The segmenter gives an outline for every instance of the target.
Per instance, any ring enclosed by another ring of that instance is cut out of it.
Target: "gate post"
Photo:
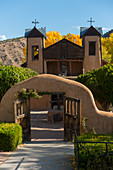
[[[28,124],[28,129],[29,133],[28,131],[29,137],[28,135],[28,140],[31,141],[31,128],[30,115],[30,97],[29,97],[26,102],[27,102],[27,107],[28,119],[27,118]]]
[[[76,118],[77,122],[77,128],[76,126],[77,135],[80,135],[81,133],[81,101],[79,99],[77,102],[78,107],[77,105],[77,120]]]
[[[68,140],[66,138],[66,96],[64,96],[64,101],[63,99],[64,107],[64,119],[63,117],[64,121],[64,141]]]
[[[26,141],[30,141],[31,139],[31,130],[30,115],[30,97],[27,99],[19,99],[13,102],[14,106],[15,124],[16,123],[17,123],[21,125],[22,126],[23,136],[23,140],[25,139]]]

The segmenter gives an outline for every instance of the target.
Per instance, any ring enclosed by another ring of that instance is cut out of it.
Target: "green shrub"
[[[22,142],[22,128],[19,124],[9,123],[1,123],[0,126],[0,151],[11,151],[15,150],[19,143],[20,145]]]
[[[92,92],[94,96],[94,97],[102,106],[104,110],[108,110],[110,103],[113,105],[113,64],[109,64],[107,65],[106,65],[96,70],[91,71],[86,73],[82,75],[79,75],[75,80],[83,84],[89,88]]]
[[[0,66],[0,102],[2,98],[9,88],[10,88],[17,83],[18,83],[22,81],[35,76],[39,74],[38,73],[30,69],[26,68],[21,68],[13,66]]]
[[[79,163],[80,169],[85,169],[89,170],[93,169],[100,169],[105,170],[111,168],[113,168],[113,155],[104,156],[99,157],[101,156],[99,155],[105,154],[106,149],[106,145],[104,144],[95,144],[87,143],[85,144],[79,145]],[[93,134],[84,134],[80,136],[78,136],[78,141],[86,141],[103,142],[113,142],[113,135]],[[113,154],[113,144],[108,144],[108,153],[112,153]],[[77,163],[77,156],[76,141],[75,143],[75,159]]]

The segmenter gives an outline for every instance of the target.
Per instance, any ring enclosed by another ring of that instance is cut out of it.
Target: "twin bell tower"
[[[83,55],[82,64],[82,71],[80,74],[84,73],[91,70],[99,68],[102,66],[102,58],[101,47],[101,43],[102,29],[101,27],[93,27],[92,24],[92,18],[90,18],[90,27],[81,27],[80,30],[80,38],[82,38],[82,46],[83,50],[82,55]],[[47,72],[47,66],[45,60],[44,52],[45,50],[45,45],[44,47],[46,36],[46,28],[42,28],[42,27],[39,29],[36,28],[36,24],[38,23],[36,20],[31,23],[34,23],[35,25],[33,29],[26,29],[25,34],[25,36],[27,40],[27,56],[26,67],[38,72],[40,74],[48,73]],[[70,58],[72,57],[70,56],[69,56]],[[61,57],[60,55],[59,57]],[[74,69],[76,69],[75,67]],[[56,52],[57,54],[57,51]],[[77,53],[76,54],[77,56]]]

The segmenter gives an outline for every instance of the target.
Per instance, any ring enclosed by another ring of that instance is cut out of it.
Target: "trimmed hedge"
[[[19,124],[11,123],[1,123],[0,126],[0,151],[11,151],[15,150],[19,143],[20,145],[22,142],[22,128]]]
[[[104,144],[97,144],[85,143],[87,144],[82,144],[82,146],[81,147],[79,143],[79,162],[80,170],[85,169],[89,170],[91,169],[95,170],[100,169],[104,170],[111,169],[113,168],[113,155],[104,156],[100,157],[98,156],[104,154],[105,154],[106,149],[106,145]],[[86,141],[103,142],[113,142],[113,135],[94,134],[93,134],[83,134],[80,136],[78,136],[78,141]],[[108,153],[112,153],[113,154],[113,144],[108,144]],[[76,142],[74,143],[75,153],[75,160],[77,163],[77,155]]]
[[[35,76],[39,74],[38,73],[30,69],[26,68],[21,68],[13,66],[1,66],[0,64],[0,102],[1,100],[4,95],[8,90],[10,88],[16,84],[22,81]]]

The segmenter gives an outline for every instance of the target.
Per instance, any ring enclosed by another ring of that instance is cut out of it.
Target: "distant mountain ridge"
[[[109,30],[111,31],[106,32],[103,36],[103,38],[109,38],[111,33],[113,33],[113,29]]]
[[[25,47],[26,41],[27,40],[23,37],[19,37],[19,38],[8,39],[3,41],[0,41],[0,61],[2,64],[3,65],[10,65],[8,66],[13,65],[19,67],[20,67],[20,66],[22,63],[21,58],[24,57],[23,51],[22,48]]]

